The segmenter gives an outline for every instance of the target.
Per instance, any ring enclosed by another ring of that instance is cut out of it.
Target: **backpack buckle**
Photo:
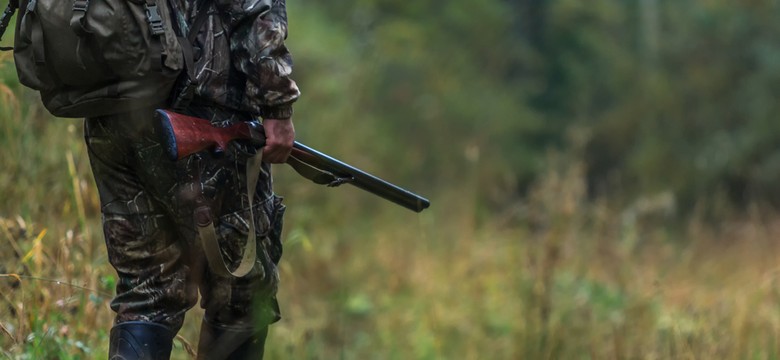
[[[86,12],[88,8],[89,4],[89,0],[75,0],[73,4],[73,6],[72,10],[75,11],[82,12]]]
[[[152,35],[158,36],[162,35],[164,32],[163,20],[159,12],[158,8],[156,4],[148,4],[148,2],[145,6],[147,20],[149,24]]]

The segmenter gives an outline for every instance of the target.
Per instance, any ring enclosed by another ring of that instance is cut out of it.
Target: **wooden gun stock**
[[[296,141],[291,154],[287,161],[299,174],[318,184],[334,187],[347,183],[416,212],[420,212],[430,206],[429,200],[309,147]],[[158,119],[162,130],[163,144],[168,155],[173,160],[178,160],[197,152],[206,150],[224,151],[230,141],[238,139],[250,140],[255,146],[262,147],[266,141],[261,125],[244,122],[223,128],[215,127],[207,120],[180,114],[166,110],[157,110],[155,115]]]

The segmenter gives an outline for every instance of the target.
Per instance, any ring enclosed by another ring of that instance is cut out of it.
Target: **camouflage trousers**
[[[277,266],[282,253],[280,237],[284,207],[272,191],[270,164],[262,163],[251,210],[247,193],[246,168],[247,160],[259,150],[235,140],[226,151],[217,154],[206,151],[175,161],[167,158],[160,143],[159,130],[153,121],[153,109],[85,119],[85,137],[92,169],[99,193],[108,258],[118,275],[116,294],[110,305],[116,313],[115,324],[130,321],[143,321],[161,324],[176,332],[181,328],[186,311],[196,305],[199,291],[207,322],[249,329],[265,326],[279,319],[279,309],[275,298],[279,280]],[[237,266],[245,248],[249,222],[253,220],[257,244],[257,255],[254,268],[248,275],[240,278],[220,276],[209,268],[195,228],[193,212],[197,201],[209,203],[223,259],[229,265]],[[211,108],[193,109],[189,114],[210,119],[217,127],[252,119],[233,113],[221,113]]]

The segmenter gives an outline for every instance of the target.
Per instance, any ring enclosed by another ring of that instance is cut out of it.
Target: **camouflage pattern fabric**
[[[110,306],[117,314],[115,322],[142,321],[164,324],[175,332],[180,329],[186,311],[196,304],[199,289],[207,320],[217,324],[228,324],[235,327],[256,328],[257,321],[269,324],[279,319],[279,312],[275,297],[279,281],[277,265],[282,253],[280,237],[284,207],[273,191],[269,164],[263,163],[254,200],[254,218],[250,220],[245,168],[247,159],[259,151],[246,143],[234,141],[225,152],[216,154],[205,151],[178,161],[168,160],[159,141],[159,131],[153,121],[153,108],[130,113],[85,119],[85,136],[93,172],[99,192],[105,237],[109,260],[118,273],[117,293]],[[255,268],[244,278],[224,278],[210,272],[196,236],[193,213],[198,198],[203,199],[211,206],[223,257],[227,263],[236,266],[244,250],[249,221],[255,221],[258,254]],[[201,107],[191,109],[190,115],[211,119],[214,126],[227,126],[238,121],[252,121],[253,117],[235,112]]]
[[[292,70],[292,58],[284,42],[287,36],[287,17],[285,0],[209,0],[206,8],[209,13],[206,23],[200,27],[195,43],[195,76],[197,81],[196,94],[199,103],[236,110],[264,118],[284,119],[292,116],[292,103],[298,99],[300,92],[296,84],[290,77]],[[173,0],[172,4],[179,9],[178,27],[186,30],[196,17],[198,0]]]

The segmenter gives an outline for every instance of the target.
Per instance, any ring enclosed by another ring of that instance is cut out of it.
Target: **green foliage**
[[[546,151],[546,144],[523,142],[524,138],[532,139],[545,125],[522,104],[523,89],[502,79],[512,71],[512,61],[521,55],[510,34],[512,22],[507,6],[499,2],[451,2],[421,1],[401,5],[379,1],[322,3],[307,1],[289,4],[292,33],[289,42],[296,59],[298,77],[304,96],[296,110],[302,141],[320,142],[319,147],[336,153],[357,154],[367,152],[366,156],[373,159],[369,168],[383,174],[389,174],[424,191],[448,183],[450,179],[463,176],[462,170],[468,160],[464,153],[470,152],[473,160],[486,163],[480,176],[507,179],[510,187],[517,175],[527,182],[540,167],[539,157]],[[352,138],[348,143],[333,141],[344,136]],[[332,41],[334,37],[348,40],[344,42]]]
[[[776,1],[757,1],[749,3],[653,0],[633,2],[606,0],[585,2],[573,0],[535,1],[420,1],[400,3],[375,0],[327,2],[304,1],[289,3],[292,33],[290,43],[296,58],[304,98],[298,108],[302,136],[349,155],[363,149],[379,164],[395,164],[387,171],[414,185],[443,184],[462,175],[470,160],[479,162],[482,205],[506,205],[506,200],[523,194],[543,165],[549,149],[584,154],[591,193],[628,198],[670,190],[685,209],[709,198],[721,197],[738,206],[754,200],[780,200],[773,180],[780,176],[779,129],[775,95],[780,73],[780,48],[774,38],[778,30]],[[346,144],[331,141],[341,136],[346,128],[355,139]],[[430,179],[420,183],[414,177]]]
[[[599,1],[587,4],[575,1],[551,1],[547,40],[541,52],[553,65],[546,71],[549,87],[539,110],[559,118],[568,125],[586,129],[589,137],[586,156],[592,186],[602,192],[622,192],[630,197],[643,193],[672,190],[686,207],[720,192],[736,204],[744,204],[752,200],[779,200],[772,181],[778,177],[778,123],[773,115],[779,110],[774,99],[780,64],[779,48],[773,34],[779,29],[773,15],[779,10],[776,2],[761,1],[743,5],[719,2],[645,0],[640,2]]]

